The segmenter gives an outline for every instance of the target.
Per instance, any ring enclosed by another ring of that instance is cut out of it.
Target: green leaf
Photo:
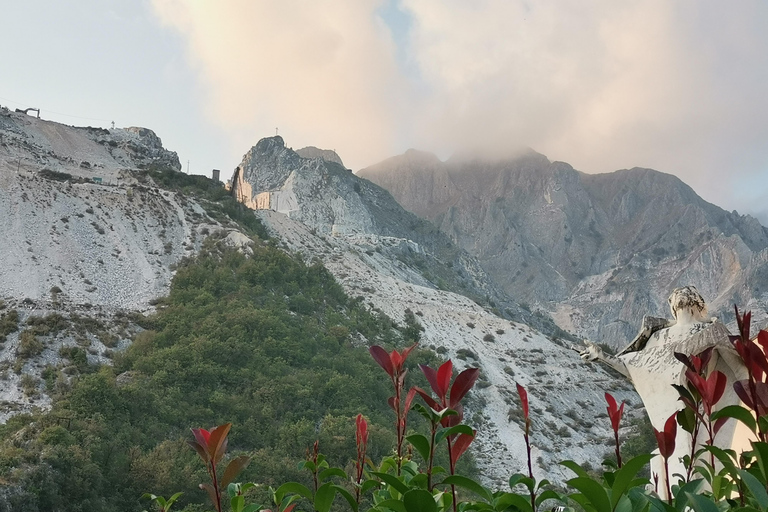
[[[614,475],[614,479],[611,490],[611,501],[612,509],[616,507],[621,496],[624,495],[634,480],[637,474],[645,465],[649,463],[653,456],[649,454],[645,454],[633,458],[625,463],[622,468],[616,471]]]
[[[406,508],[401,500],[389,499],[381,502],[377,503],[375,508],[383,508],[391,510],[395,512],[407,512]]]
[[[430,423],[435,424],[439,421],[439,414],[434,411],[430,408],[417,403],[412,404],[412,409],[415,410]]]
[[[314,507],[317,512],[329,512],[334,499],[336,492],[333,485],[329,483],[325,483],[318,488],[314,498]]]
[[[504,492],[498,495],[494,500],[494,510],[506,510],[513,506],[523,512],[531,512],[531,506],[530,499],[523,498],[522,496],[514,493]]]
[[[428,477],[426,473],[421,473],[416,475],[410,480],[408,485],[412,488],[418,488],[427,489]]]
[[[537,506],[540,506],[543,501],[551,499],[561,501],[563,501],[563,497],[558,493],[553,490],[549,489],[542,492],[536,497],[535,502]]]
[[[738,468],[735,462],[736,453],[732,450],[724,450],[715,446],[707,446],[705,449],[713,453],[721,463],[727,470],[729,474],[735,478],[738,478]]]
[[[260,505],[256,504],[250,504],[243,509],[242,512],[259,512],[263,509]]]
[[[308,488],[301,484],[294,482],[289,482],[282,485],[275,491],[276,501],[281,502],[286,493],[293,493],[312,501],[312,492]]]
[[[371,479],[370,479],[363,481],[361,485],[361,494],[364,494],[370,490],[381,485],[379,481]]]
[[[382,480],[386,484],[392,487],[401,494],[403,494],[408,491],[408,487],[401,481],[396,477],[390,474],[386,473],[377,472],[373,472],[372,474]]]
[[[354,497],[348,490],[343,487],[337,485],[333,485],[334,490],[339,494],[341,494],[346,500],[351,508],[352,508],[353,512],[358,512],[358,505]]]
[[[338,468],[329,468],[320,472],[318,476],[319,480],[322,482],[329,478],[333,476],[339,477],[346,480],[347,476],[346,473],[342,469]]]
[[[701,495],[689,493],[686,493],[688,500],[690,506],[697,512],[719,512],[717,505],[710,499]]]
[[[768,444],[761,442],[754,442],[753,440],[752,444],[754,451],[755,455],[757,459],[760,470],[763,476],[764,481],[768,481]]]
[[[473,429],[467,425],[460,424],[449,428],[445,428],[438,430],[435,439],[435,445],[439,445],[444,439],[451,435],[458,434],[466,434],[471,436],[475,435]]]
[[[750,411],[743,407],[738,405],[731,405],[714,412],[711,416],[711,420],[713,423],[718,419],[724,417],[734,418],[743,423],[753,432],[755,432],[757,428],[756,420]]]
[[[765,487],[754,475],[743,469],[738,470],[742,480],[746,485],[750,492],[757,502],[761,509],[765,509],[768,508],[768,494],[766,491]]]
[[[525,485],[529,490],[532,490],[531,480],[528,476],[521,473],[516,473],[511,476],[509,480],[509,485],[511,490],[514,490],[514,487],[519,484]]]
[[[612,507],[606,489],[602,487],[599,483],[588,477],[578,477],[565,482],[569,485],[575,488],[584,496],[597,512],[612,512]]]
[[[694,494],[698,493],[703,486],[705,480],[697,479],[686,483],[681,487],[679,489],[675,495],[675,509],[679,512],[684,512],[688,507],[687,493]]]
[[[582,477],[589,478],[588,473],[575,462],[570,460],[560,462],[560,465],[564,466],[574,472],[578,477]]]
[[[614,512],[632,512],[633,506],[630,500],[627,495],[622,494],[617,501],[616,506],[615,504]]]
[[[414,435],[407,436],[406,439],[410,444],[414,446],[425,462],[429,460],[430,446],[429,440],[424,436],[420,434],[412,434]]]
[[[439,485],[453,485],[458,486],[473,492],[484,499],[487,503],[493,503],[493,497],[491,491],[481,485],[473,480],[459,475],[453,475],[444,479]]]
[[[437,505],[433,496],[429,491],[421,489],[413,489],[405,493],[403,497],[403,504],[406,512],[437,512]]]
[[[183,496],[183,492],[178,492],[173,495],[167,500],[166,505],[169,508],[182,494]]]
[[[244,507],[244,502],[245,498],[241,495],[231,497],[230,503],[232,512],[241,512]]]
[[[309,471],[313,473],[316,471],[317,467],[314,462],[306,460],[298,463],[297,467],[300,471],[302,469],[306,469]]]

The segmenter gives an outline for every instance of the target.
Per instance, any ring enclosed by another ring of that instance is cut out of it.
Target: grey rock
[[[641,167],[596,175],[584,174],[561,162],[552,162],[531,149],[512,159],[494,161],[460,157],[443,162],[429,154],[411,151],[360,171],[358,175],[386,188],[407,209],[432,222],[475,258],[502,291],[551,314],[561,328],[620,349],[633,337],[644,314],[663,316],[667,313],[666,297],[673,288],[695,284],[708,302],[711,312],[730,322],[733,303],[764,311],[768,288],[768,230],[752,217],[728,212],[703,200],[677,177]]]

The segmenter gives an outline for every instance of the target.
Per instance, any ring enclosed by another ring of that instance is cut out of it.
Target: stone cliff
[[[412,150],[357,173],[389,190],[405,208],[429,220],[476,258],[501,289],[535,307],[551,313],[561,328],[618,347],[635,334],[638,320],[645,314],[664,315],[668,293],[675,287],[692,284],[698,287],[710,304],[711,311],[730,323],[732,303],[766,311],[762,305],[768,300],[765,261],[768,256],[768,231],[754,218],[725,211],[703,200],[678,178],[649,169],[634,169],[596,175],[582,174],[563,162],[553,162],[530,150],[510,160],[488,161],[475,158],[453,158],[443,163],[433,155]]]

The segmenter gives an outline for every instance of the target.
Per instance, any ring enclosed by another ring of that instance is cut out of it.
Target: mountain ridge
[[[422,167],[411,151],[362,170],[357,174],[384,187],[407,209],[434,223],[460,246],[478,258],[483,268],[503,290],[553,315],[561,328],[618,347],[634,335],[637,321],[645,314],[665,314],[666,297],[674,286],[697,284],[713,306],[712,311],[730,322],[730,302],[753,305],[763,311],[766,297],[762,291],[768,286],[759,271],[768,243],[768,230],[751,216],[742,216],[706,202],[678,177],[649,169],[635,168],[597,175],[583,173],[562,162],[552,162],[533,150],[510,161],[434,161]],[[609,309],[600,311],[585,302],[598,302],[605,308],[607,295],[620,289],[623,296],[610,299]],[[576,303],[583,314],[581,320],[566,320]],[[720,283],[711,283],[712,276],[730,275]],[[704,255],[703,259],[687,261],[691,254]],[[712,239],[716,251],[704,251]],[[714,268],[707,270],[708,259],[715,262]]]

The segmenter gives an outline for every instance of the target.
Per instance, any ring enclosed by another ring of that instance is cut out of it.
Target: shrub
[[[19,359],[24,360],[34,356],[38,355],[43,351],[44,347],[43,343],[39,340],[32,330],[27,329],[21,332],[19,336],[19,345],[16,354]]]

